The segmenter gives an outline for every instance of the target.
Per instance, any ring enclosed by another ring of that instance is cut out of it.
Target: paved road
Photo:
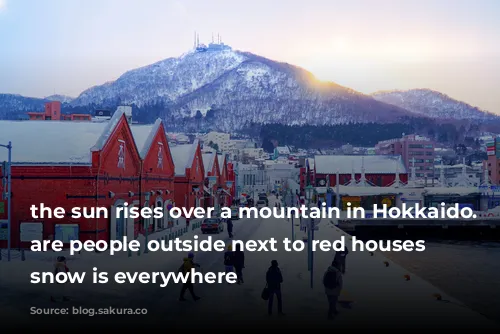
[[[74,328],[93,327],[106,325],[113,329],[122,328],[156,328],[160,325],[166,330],[177,328],[185,330],[210,328],[230,330],[261,329],[295,329],[356,328],[364,329],[385,328],[389,329],[428,328],[492,328],[493,324],[453,301],[437,302],[432,300],[431,293],[438,291],[428,284],[414,277],[408,282],[403,279],[404,270],[392,264],[388,267],[383,266],[384,259],[379,253],[372,256],[368,253],[352,252],[349,256],[347,273],[345,277],[345,291],[341,299],[355,302],[352,309],[340,308],[341,314],[333,321],[326,320],[326,301],[321,283],[322,273],[332,260],[333,253],[319,252],[315,254],[314,289],[310,288],[306,252],[288,252],[280,251],[276,253],[246,252],[245,284],[241,285],[213,284],[196,284],[196,293],[203,298],[195,303],[186,294],[188,301],[178,302],[180,286],[172,284],[162,289],[156,285],[108,285],[73,286],[71,292],[73,300],[65,304],[56,304],[66,307],[78,306],[92,308],[112,307],[129,308],[147,308],[148,315],[77,317],[29,316],[29,306],[54,307],[47,299],[48,292],[31,287],[21,290],[13,286],[5,287],[0,286],[0,306],[11,311],[2,313],[4,319],[9,315],[23,321],[19,325],[34,326],[60,324]],[[262,240],[273,237],[280,241],[291,236],[291,224],[283,219],[243,219],[235,223],[234,234],[235,239],[248,240]],[[272,259],[277,259],[284,276],[283,295],[285,317],[268,316],[265,302],[259,298],[265,283],[265,273]],[[176,271],[185,254],[156,254],[142,255],[140,264],[144,271]],[[196,260],[202,265],[203,272],[218,272],[224,270],[222,252],[198,253]],[[332,240],[338,238],[342,232],[323,222],[317,238]],[[109,269],[132,270],[110,262]],[[228,241],[227,233],[215,237]]]

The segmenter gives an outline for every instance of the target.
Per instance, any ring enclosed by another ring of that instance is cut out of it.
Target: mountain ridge
[[[64,112],[89,112],[97,108],[113,108],[121,104],[131,105],[135,108],[138,121],[149,122],[156,117],[160,117],[174,124],[186,122],[191,119],[202,120],[214,129],[224,131],[241,129],[249,124],[323,125],[362,123],[394,123],[410,118],[460,119],[469,118],[474,121],[484,121],[497,116],[451,98],[441,93],[425,89],[412,90],[421,93],[402,97],[403,91],[397,90],[376,92],[372,94],[364,94],[351,88],[342,86],[332,81],[320,81],[310,72],[303,68],[286,62],[276,61],[250,52],[226,50],[199,52],[193,50],[178,57],[169,57],[154,63],[124,72],[118,79],[90,87],[74,98],[61,95],[54,95],[42,99],[0,94],[0,118],[13,118],[15,113],[43,110],[43,103],[50,100],[62,101]],[[441,113],[428,101],[437,98],[442,100],[447,109]],[[460,111],[458,116],[452,112]]]
[[[444,93],[427,88],[416,88],[405,90],[390,90],[378,91],[371,94],[376,100],[395,105],[408,110],[416,114],[427,116],[431,118],[448,119],[461,119],[482,120],[484,121],[493,119],[497,120],[500,116],[498,115],[454,98]]]

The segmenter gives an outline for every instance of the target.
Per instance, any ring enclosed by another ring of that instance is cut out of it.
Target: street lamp
[[[308,253],[309,257],[308,265],[310,273],[310,282],[311,290],[313,287],[313,276],[314,270],[313,261],[314,259],[312,247],[312,243],[314,239],[314,221],[311,217],[309,220],[309,224],[307,229],[308,231]],[[310,208],[314,189],[311,185],[308,185],[305,189],[306,198],[308,203],[308,208]]]
[[[149,252],[148,247],[149,228],[151,218],[143,218],[145,221],[146,228],[145,231],[145,246],[144,253],[146,254]],[[145,202],[144,207],[149,207],[151,192],[146,192],[145,195]]]
[[[7,198],[7,237],[8,245],[7,256],[7,260],[10,261],[11,259],[11,176],[12,154],[12,143],[10,142],[6,145],[0,144],[0,147],[5,147],[8,151],[8,160],[6,165],[3,169],[2,172],[4,176],[7,175],[7,191],[5,196],[5,186],[3,189],[2,199],[5,197]]]

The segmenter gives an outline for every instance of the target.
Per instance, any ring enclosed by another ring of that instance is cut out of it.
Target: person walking
[[[57,300],[56,296],[60,297],[63,301],[69,301],[69,299],[66,295],[66,287],[65,283],[58,283],[54,285],[54,292],[51,296],[50,299],[52,302],[56,302]],[[57,274],[62,272],[64,273],[68,273],[69,269],[66,262],[66,258],[63,256],[58,256],[54,265],[54,275],[58,275]]]
[[[232,245],[228,245],[227,250],[224,254],[224,258],[225,272],[227,273],[234,272],[234,253],[232,250]]]
[[[337,304],[343,285],[343,279],[341,271],[339,269],[340,264],[334,260],[328,268],[323,277],[323,284],[325,288],[325,293],[327,297],[328,303],[328,319],[333,319],[338,313],[337,308]]]
[[[231,219],[229,217],[226,221],[228,234],[229,238],[233,238],[233,223]]]
[[[241,249],[241,245],[236,245],[236,250],[235,248],[233,260],[235,270],[237,277],[237,284],[241,284],[244,283],[242,270],[245,268],[244,261],[244,253]]]
[[[195,302],[201,298],[195,295],[194,289],[194,285],[191,280],[190,274],[192,269],[201,267],[200,265],[194,262],[194,253],[189,252],[188,257],[183,259],[183,263],[179,269],[179,273],[187,274],[188,276],[186,283],[183,283],[180,294],[179,301],[183,301],[187,300],[184,297],[186,290],[189,290],[190,294]]]
[[[281,271],[276,260],[271,260],[271,266],[268,270],[266,274],[266,281],[269,291],[268,310],[268,314],[272,316],[274,294],[276,295],[278,306],[278,315],[284,315],[282,308],[282,302],[281,283],[283,283],[283,279]]]
[[[340,270],[342,274],[345,274],[346,268],[346,258],[349,252],[348,248],[346,246],[344,249],[340,251],[336,251],[333,261],[338,263],[339,267],[337,268]]]

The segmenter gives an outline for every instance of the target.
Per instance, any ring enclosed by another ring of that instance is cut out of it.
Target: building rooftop
[[[137,147],[142,160],[145,158],[151,146],[155,136],[162,122],[159,118],[154,124],[144,125],[131,125],[131,130]]]
[[[191,168],[198,144],[197,140],[192,144],[188,144],[172,146],[170,149],[174,165],[175,165],[175,176],[181,176],[185,175],[185,168]]]
[[[216,155],[217,157],[216,153],[204,153],[206,154],[202,154],[203,163],[205,171],[205,176],[208,176],[208,173],[211,172],[212,169],[215,161]]]
[[[356,155],[333,155],[327,156],[317,155],[314,159],[316,174],[336,174],[337,170],[341,174],[351,174],[354,168],[355,173],[360,174],[363,165],[366,174],[393,174],[397,170],[402,174],[407,173],[406,169],[399,155],[366,155],[362,156]]]
[[[17,164],[91,164],[91,151],[101,151],[124,113],[116,112],[110,121],[103,123],[81,122],[53,121],[0,121],[0,143],[5,144],[12,141],[12,163]],[[0,149],[0,161],[6,161],[8,157],[8,150]]]

